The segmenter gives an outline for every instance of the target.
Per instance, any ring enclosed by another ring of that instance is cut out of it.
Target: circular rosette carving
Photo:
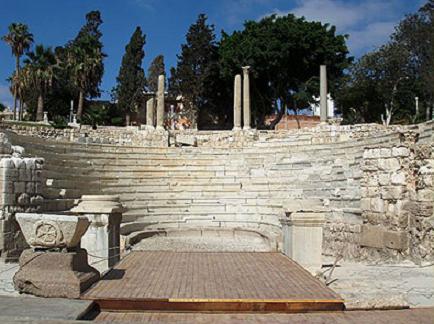
[[[34,230],[35,235],[33,245],[37,246],[46,247],[60,247],[63,239],[63,234],[56,222],[52,221],[44,220],[36,222],[34,227],[35,231]]]

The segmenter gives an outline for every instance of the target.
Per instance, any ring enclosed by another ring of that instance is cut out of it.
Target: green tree
[[[310,22],[290,14],[286,16],[278,16],[274,15],[264,18],[259,21],[247,21],[244,25],[244,30],[235,32],[231,35],[223,33],[219,50],[221,73],[227,84],[231,84],[235,74],[240,73],[242,66],[251,66],[252,121],[259,127],[265,127],[264,122],[266,115],[276,111],[278,117],[270,124],[271,129],[278,123],[287,109],[299,109],[300,105],[296,104],[297,99],[308,98],[313,102],[313,96],[319,96],[319,68],[321,64],[327,64],[328,78],[330,91],[333,93],[336,83],[352,60],[349,54],[346,44],[346,36],[336,34],[335,27],[317,22]]]
[[[407,64],[408,68],[415,75],[414,82],[414,94],[418,96],[421,101],[421,105],[425,106],[427,113],[426,115],[431,119],[434,107],[434,22],[433,18],[434,12],[434,0],[428,0],[416,13],[408,15],[400,22],[391,38],[392,43],[398,44],[408,52],[408,59]]]
[[[117,78],[117,85],[114,91],[115,97],[118,101],[118,106],[125,114],[125,119],[127,127],[130,123],[130,117],[131,113],[136,111],[141,102],[144,89],[146,85],[146,81],[143,68],[142,67],[142,61],[145,55],[144,49],[145,41],[145,36],[142,32],[141,28],[138,26],[134,32],[128,44],[125,49],[125,53],[123,57],[118,77]]]
[[[392,111],[392,123],[410,123],[419,121],[425,118],[422,108],[418,116],[415,112],[415,96],[419,97],[421,109],[424,104],[430,117],[433,103],[434,81],[433,73],[434,69],[433,43],[434,33],[432,14],[434,6],[434,1],[431,0],[416,13],[406,16],[398,25],[387,44],[383,45],[379,49],[364,55],[349,69],[349,73],[342,82],[336,100],[346,123],[375,122],[380,122],[387,110]]]
[[[107,56],[102,52],[103,46],[101,40],[102,34],[99,28],[103,22],[99,11],[92,11],[86,14],[86,23],[80,30],[75,39],[67,44],[62,57],[69,72],[70,81],[76,88],[78,96],[77,118],[80,119],[82,115],[84,107],[84,101],[86,97],[94,98],[100,96],[100,91],[99,87],[101,83],[104,70],[103,58]]]
[[[165,70],[164,57],[163,55],[159,55],[154,58],[154,59],[149,67],[147,81],[148,89],[153,92],[156,92],[158,87],[158,79],[159,75],[165,75]]]
[[[8,28],[8,34],[2,37],[5,42],[10,45],[12,52],[16,59],[16,65],[15,70],[16,78],[19,79],[20,67],[20,59],[24,52],[28,50],[33,42],[33,34],[30,33],[27,25],[20,23],[11,23]],[[14,102],[13,111],[14,115],[14,119],[16,119],[17,100],[19,88],[13,87]],[[15,82],[16,86],[19,82]]]
[[[44,98],[52,86],[56,61],[54,53],[50,47],[47,48],[42,45],[37,45],[34,52],[29,52],[26,59],[24,61],[25,65],[22,71],[23,82],[27,85],[27,88],[35,89],[37,96],[37,105],[36,120],[39,121],[43,120],[44,106]]]
[[[205,14],[200,14],[195,23],[190,26],[186,36],[186,43],[181,46],[181,54],[177,56],[178,60],[176,69],[171,69],[171,78],[169,82],[170,91],[175,94],[182,95],[185,115],[191,120],[193,129],[197,127],[199,112],[209,107],[212,99],[210,95],[211,89],[207,86],[211,81],[210,79],[216,74],[211,72],[215,71],[218,63],[217,48],[214,32],[214,25],[207,25],[207,18]]]

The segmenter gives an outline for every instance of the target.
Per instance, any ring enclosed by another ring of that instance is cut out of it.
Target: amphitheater
[[[121,223],[121,249],[125,254],[132,250],[147,250],[225,252],[280,252],[285,249],[281,221],[293,213],[324,216],[322,243],[323,264],[338,259],[344,262],[394,264],[409,262],[416,265],[426,265],[434,262],[434,153],[434,122],[427,122],[416,125],[387,127],[375,124],[344,126],[323,124],[314,128],[285,131],[150,131],[132,127],[124,128],[107,127],[58,130],[48,127],[3,123],[2,131],[10,143],[24,148],[24,156],[44,158],[40,181],[32,192],[39,192],[43,199],[37,211],[52,212],[68,210],[84,195],[118,195],[126,208]],[[2,257],[14,255],[17,244],[12,242],[20,228],[12,226],[13,216],[5,211],[1,219],[0,248]],[[299,249],[308,248],[305,242],[300,242]]]

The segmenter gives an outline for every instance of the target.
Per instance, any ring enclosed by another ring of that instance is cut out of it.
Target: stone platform
[[[102,311],[145,311],[221,311],[278,312],[335,311],[344,309],[344,302],[339,296],[316,279],[296,263],[280,253],[271,253],[179,252],[159,252],[133,252],[122,260],[116,267],[83,295],[81,299],[94,300]]]

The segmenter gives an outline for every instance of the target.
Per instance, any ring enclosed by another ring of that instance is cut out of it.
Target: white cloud
[[[297,16],[303,16],[310,21],[319,21],[337,26],[338,33],[349,34],[348,46],[353,54],[358,55],[366,50],[370,50],[386,42],[393,31],[393,28],[398,22],[402,18],[402,14],[399,9],[404,3],[400,1],[388,0],[367,0],[357,3],[341,0],[298,0],[295,7],[288,11],[274,10],[270,13],[275,13],[279,15],[285,15],[289,13],[293,13]]]
[[[9,90],[9,86],[1,84],[0,85],[0,103],[2,103],[6,105],[7,106],[12,107],[13,99],[13,97]]]
[[[360,23],[368,23],[379,19],[384,20],[390,18],[393,14],[395,5],[391,1],[377,0],[369,0],[363,1],[357,4],[352,3],[348,3],[348,1],[334,0],[299,0],[296,7],[291,12],[298,16],[304,16],[309,20],[317,20],[335,25],[341,29],[351,28]]]
[[[362,30],[356,30],[349,32],[350,36],[348,40],[348,45],[351,50],[356,53],[365,50],[371,50],[384,44],[388,40],[394,29],[396,22],[375,22],[365,26]]]
[[[262,7],[266,7],[272,5],[277,0],[224,0],[222,8],[223,8],[222,13],[226,22],[231,26],[243,23],[244,20],[248,18],[249,13],[251,13],[257,6]]]
[[[133,3],[142,8],[148,11],[153,11],[155,10],[155,6],[156,2],[155,0],[132,0]]]

